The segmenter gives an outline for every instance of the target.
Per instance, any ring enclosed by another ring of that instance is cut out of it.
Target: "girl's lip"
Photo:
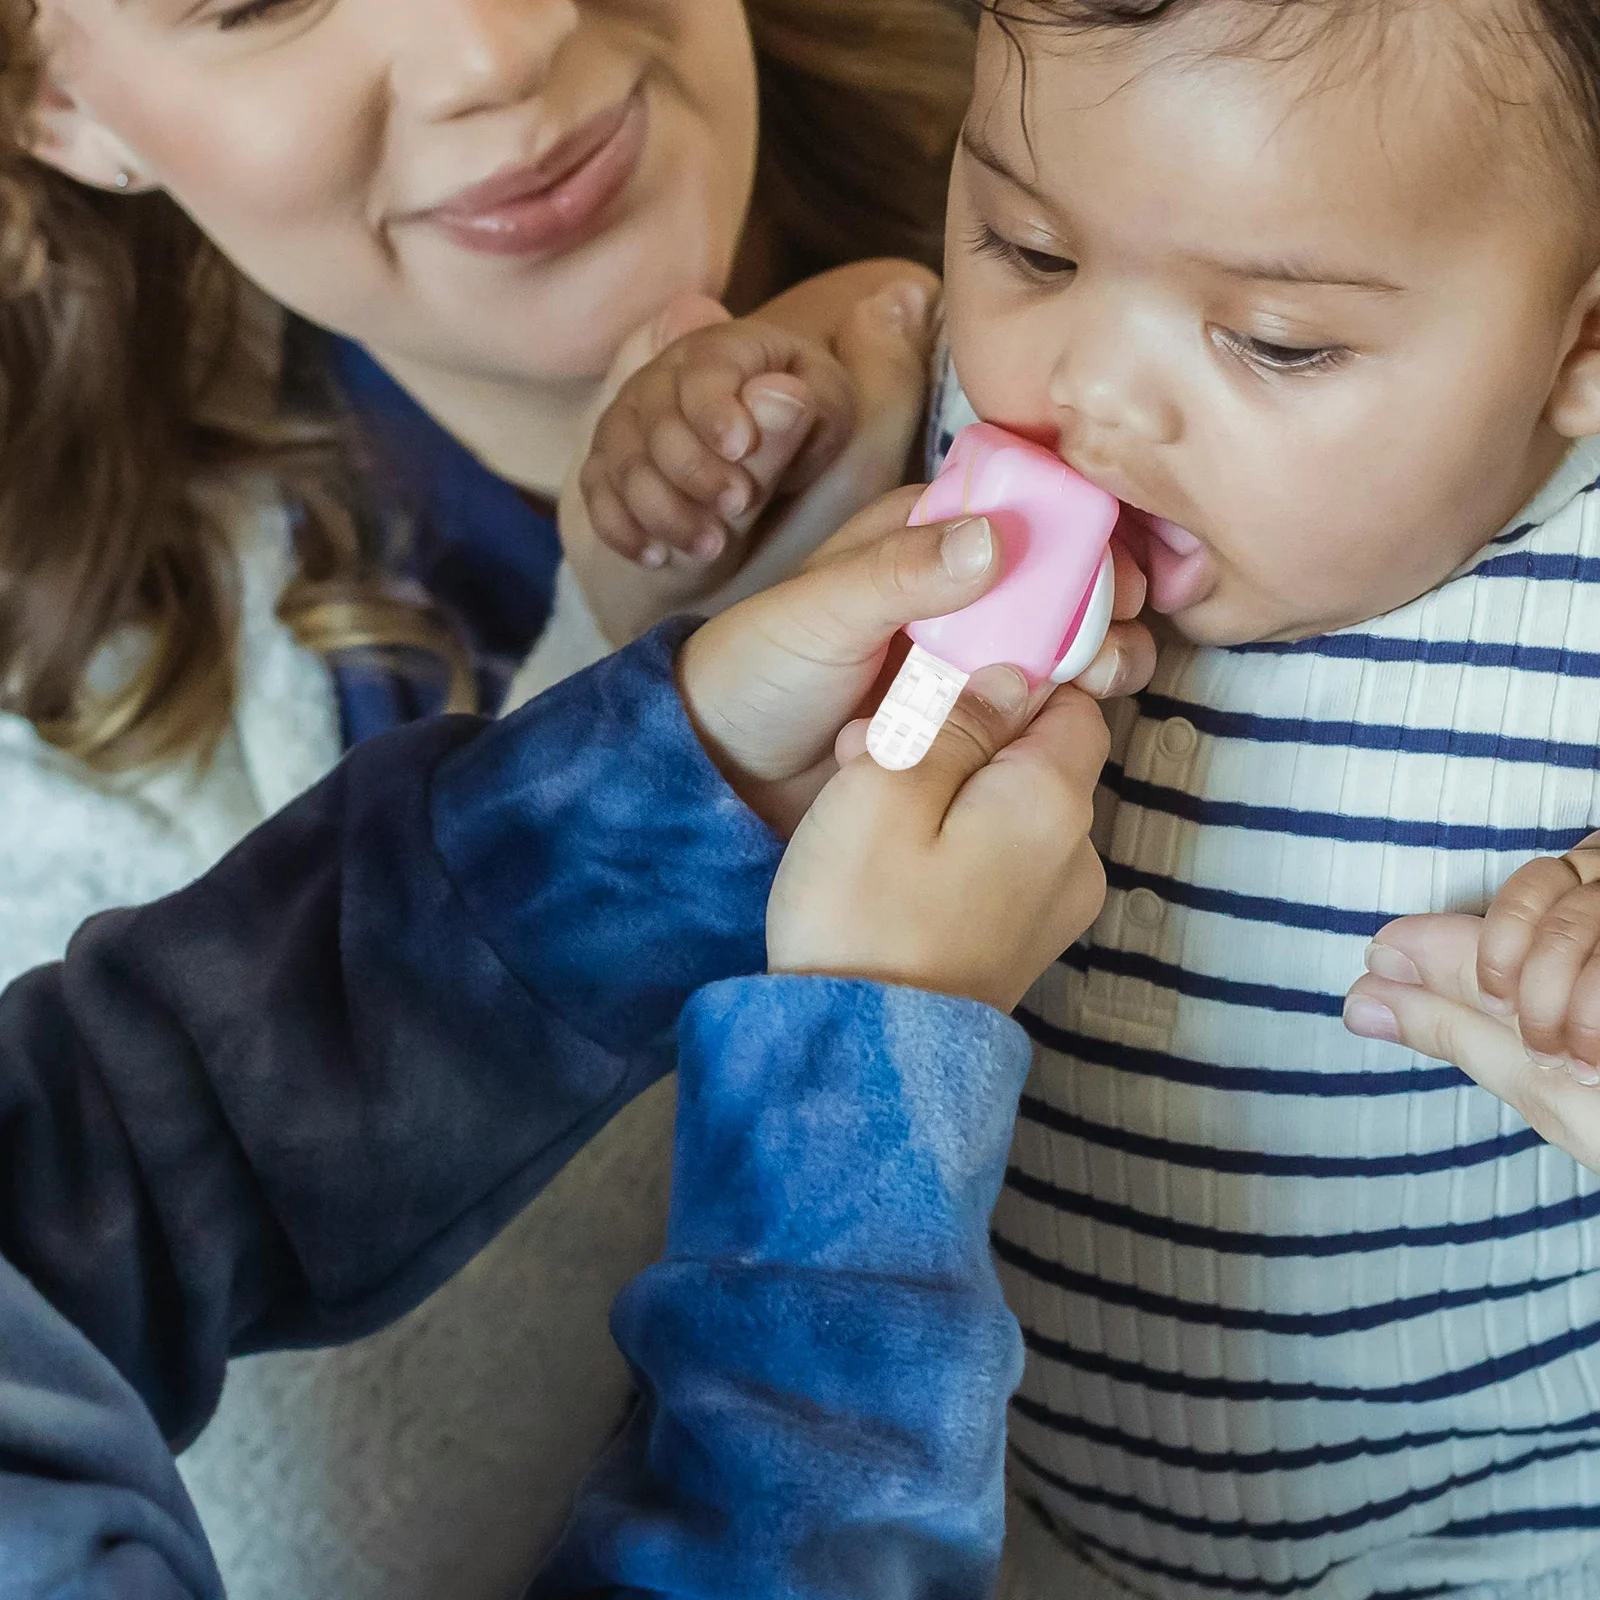
[[[495,176],[420,216],[460,246],[480,254],[506,256],[548,255],[577,246],[599,231],[610,205],[629,185],[642,159],[648,131],[648,109],[642,92],[636,91],[628,100],[584,124],[537,164]]]

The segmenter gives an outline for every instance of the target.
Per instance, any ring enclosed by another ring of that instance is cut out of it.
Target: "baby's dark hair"
[[[1452,19],[1472,31],[1481,65],[1489,68],[1493,94],[1500,103],[1523,101],[1530,53],[1543,81],[1533,91],[1554,115],[1543,118],[1546,145],[1568,168],[1581,169],[1584,194],[1596,197],[1595,173],[1600,170],[1600,0],[1442,0]],[[1223,0],[973,0],[977,8],[1009,31],[1020,28],[1055,28],[1070,32],[1129,30],[1173,20]],[[1363,20],[1374,23],[1380,38],[1391,15],[1424,0],[1226,0],[1247,17],[1239,43],[1241,51],[1264,45],[1282,31],[1298,44],[1311,32]],[[1524,67],[1505,85],[1507,62]]]

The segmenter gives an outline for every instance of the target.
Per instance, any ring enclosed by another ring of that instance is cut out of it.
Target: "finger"
[[[766,374],[743,387],[739,397],[757,425],[759,438],[743,465],[753,488],[747,504],[731,521],[733,531],[742,538],[748,536],[783,483],[816,418],[809,387],[799,379],[780,374]]]
[[[853,451],[894,459],[897,473],[903,468],[922,422],[932,354],[932,293],[928,283],[910,278],[888,284],[857,304],[845,318],[831,344],[836,363],[805,374],[816,382],[818,422],[783,487],[791,491],[806,487],[837,459],[848,442]]]
[[[1600,957],[1591,956],[1575,983],[1568,1013],[1567,1032],[1567,1056],[1592,1069],[1600,1070]]]
[[[1115,576],[1113,619],[1120,622],[1130,621],[1138,617],[1145,607],[1148,590],[1148,579],[1129,549],[1119,538],[1113,538],[1110,548],[1113,557]]]
[[[1025,674],[1011,665],[988,666],[974,675],[923,760],[917,766],[885,776],[893,779],[892,803],[899,824],[920,837],[931,838],[941,830],[968,781],[989,764],[1026,727],[1030,709],[1031,689]]]
[[[867,737],[871,719],[860,718],[848,723],[840,732],[835,742],[834,754],[836,762],[841,767],[867,754]]]
[[[1137,693],[1148,685],[1157,664],[1157,649],[1154,638],[1147,627],[1135,621],[1114,622],[1094,661],[1073,683],[1094,699],[1107,700]]]
[[[969,784],[958,805],[988,811],[998,804],[1005,810],[1008,834],[1024,843],[1032,841],[1044,861],[1058,855],[1062,840],[1088,835],[1092,823],[1094,791],[1109,751],[1109,733],[1095,701],[1073,687],[1049,687],[1041,710],[1036,696],[1018,735],[997,752],[980,780]]]
[[[1346,1009],[1346,1025],[1363,1037],[1382,1037],[1433,1058],[1452,1063],[1487,1090],[1512,1106],[1541,1137],[1593,1169],[1600,1168],[1600,1096],[1562,1072],[1540,1072],[1529,1063],[1510,1023],[1433,992],[1425,986],[1398,984],[1370,975],[1354,985]]]
[[[629,463],[618,476],[620,498],[634,521],[648,533],[651,542],[661,544],[703,560],[713,559],[722,551],[727,539],[718,521],[670,485],[649,460],[641,458]]]
[[[1395,1044],[1455,1065],[1494,1094],[1517,1103],[1534,1071],[1515,1032],[1507,1022],[1422,985],[1405,984],[1369,974],[1353,985],[1343,1009],[1346,1028],[1358,1037]]]
[[[1572,866],[1582,884],[1600,882],[1600,830],[1589,836],[1564,857]]]
[[[741,398],[742,389],[751,380],[739,364],[729,361],[696,360],[687,362],[676,375],[676,398],[682,415],[697,437],[724,461],[731,464],[741,463],[754,450],[761,437],[760,427]]]
[[[906,623],[959,609],[984,593],[999,576],[999,545],[986,518],[898,529],[832,562],[809,568],[791,582],[746,602],[758,608],[769,639],[792,654],[829,666],[878,660],[891,637]]]
[[[1458,914],[1429,914],[1400,918],[1381,929],[1366,954],[1367,968],[1380,977],[1406,985],[1425,987],[1440,997],[1478,1010],[1482,1001],[1477,981],[1477,954],[1484,919]]]
[[[643,561],[647,550],[654,551],[645,565],[658,566],[664,563],[665,553],[635,520],[602,472],[597,471],[591,475],[586,472],[582,480],[582,502],[595,535],[607,547],[630,560]]]
[[[700,439],[681,415],[671,412],[654,420],[648,436],[648,457],[667,482],[684,496],[725,521],[737,517],[747,510],[753,498],[753,485],[746,470],[728,463]]]
[[[1477,969],[1477,982],[1487,1001],[1487,1009],[1502,1015],[1516,1010],[1524,966],[1540,926],[1551,907],[1580,882],[1573,867],[1563,859],[1551,857],[1532,861],[1512,876],[1495,897],[1485,918]]]
[[[1542,1065],[1565,1064],[1568,1009],[1578,980],[1600,943],[1600,883],[1579,887],[1562,896],[1542,918],[1523,966],[1516,1002],[1517,1018],[1523,1040],[1531,1056]]]
[[[815,406],[847,419],[854,414],[848,378],[830,353],[810,339],[755,316],[709,335],[697,345],[693,360],[686,360],[678,376],[678,395],[683,413],[698,434],[729,461],[740,462],[759,442],[760,429],[738,398],[745,385],[764,375],[788,375],[802,380]]]
[[[705,295],[692,293],[677,296],[652,319],[639,327],[619,348],[595,404],[593,415],[610,405],[627,381],[672,345],[690,333],[731,320],[730,313],[716,301]]]

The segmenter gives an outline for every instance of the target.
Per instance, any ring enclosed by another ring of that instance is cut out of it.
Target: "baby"
[[[1115,711],[1097,837],[1112,892],[1098,925],[1032,993],[1020,1014],[1040,1045],[994,1240],[1030,1353],[1010,1432],[1019,1509],[1012,1591],[1042,1600],[1235,1595],[1591,1600],[1600,1595],[1600,1179],[1457,1070],[1400,1050],[1392,1014],[1344,999],[1375,933],[1402,914],[1490,911],[1480,951],[1485,1006],[1520,1021],[1529,1055],[1587,1085],[1600,1081],[1600,852],[1579,848],[1600,820],[1600,8],[1580,0],[1005,0],[984,17],[974,102],[952,180],[944,306],[953,374],[939,400],[941,439],[975,414],[1044,443],[1126,504],[1119,532],[1144,565],[1165,645],[1151,691]],[[718,486],[708,455],[690,492],[708,507]]]

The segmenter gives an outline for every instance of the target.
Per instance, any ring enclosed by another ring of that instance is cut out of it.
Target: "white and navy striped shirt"
[[[1286,645],[1166,649],[1150,691],[1117,710],[1096,828],[1111,890],[1102,918],[1031,994],[1019,1015],[1040,1046],[994,1228],[995,1251],[1029,1354],[1010,1429],[1015,1484],[1061,1536],[1026,1579],[1039,1600],[1130,1592],[1172,1600],[1234,1595],[1370,1600],[1450,1594],[1540,1600],[1600,1598],[1600,1179],[1539,1139],[1513,1110],[1450,1067],[1344,1031],[1340,1009],[1373,933],[1402,913],[1483,910],[1505,878],[1533,855],[1567,850],[1600,820],[1600,439],[1581,444],[1523,516],[1448,583],[1402,610],[1335,634]],[[936,443],[969,416],[958,394],[947,398]]]

